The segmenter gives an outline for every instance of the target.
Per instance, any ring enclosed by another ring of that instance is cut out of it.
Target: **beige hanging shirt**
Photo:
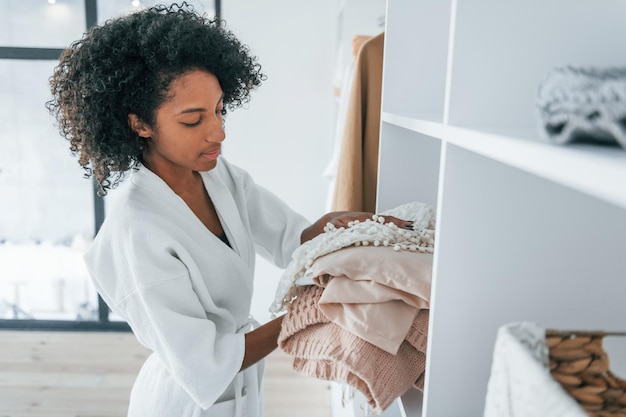
[[[384,37],[384,32],[367,41],[362,45],[356,59],[355,73],[349,101],[340,156],[335,189],[332,206],[333,210],[349,210],[375,212],[376,208],[376,197],[377,181],[382,80]]]

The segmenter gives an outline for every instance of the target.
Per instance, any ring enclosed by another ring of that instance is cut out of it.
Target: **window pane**
[[[82,169],[70,154],[67,142],[58,134],[52,117],[45,108],[45,103],[50,97],[48,81],[56,61],[0,60],[0,202],[0,306],[0,317],[5,318],[25,318],[66,319],[86,318],[85,311],[96,309],[97,301],[82,260],[82,254],[92,238],[94,225],[92,182],[83,178]]]
[[[168,3],[161,0],[100,0],[98,3],[98,21],[103,22],[111,18],[118,17],[127,14],[144,7],[149,7],[158,4]],[[187,0],[188,3],[194,6],[194,9],[201,13],[206,14],[211,17],[215,17],[215,8],[213,0]]]
[[[45,0],[1,0],[0,5],[0,46],[19,47],[65,48],[73,41],[82,37],[86,27],[84,0],[57,0],[55,4],[50,4]]]

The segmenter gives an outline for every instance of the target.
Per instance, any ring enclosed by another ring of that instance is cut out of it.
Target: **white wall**
[[[271,0],[222,0],[222,16],[228,27],[257,55],[268,80],[253,95],[247,109],[239,109],[227,116],[226,125],[227,138],[223,149],[227,159],[247,170],[258,183],[271,190],[312,222],[324,213],[328,181],[321,175],[330,158],[335,110],[333,95],[333,80],[335,68],[336,12],[334,0],[307,1]],[[276,286],[283,271],[258,257],[252,313],[262,323],[270,317],[268,308],[274,298]]]
[[[356,34],[374,34],[381,31],[376,19],[383,13],[385,0],[321,0],[314,2],[279,0],[222,0],[222,15],[228,25],[258,56],[268,80],[254,93],[248,108],[238,110],[227,117],[227,140],[224,146],[225,157],[249,171],[258,182],[271,190],[311,221],[323,214],[326,204],[328,181],[323,175],[332,153],[337,103],[334,98],[334,83],[349,50],[352,37]],[[82,179],[82,171],[68,154],[67,145],[56,133],[52,118],[41,105],[48,99],[47,80],[54,62],[37,63],[24,61],[5,69],[7,62],[0,63],[0,72],[10,74],[0,91],[0,110],[8,102],[7,112],[0,112],[0,137],[0,154],[0,191],[11,204],[0,205],[0,240],[67,242],[69,236],[83,235],[90,236],[93,230],[91,183]],[[18,24],[23,1],[2,1],[0,23],[0,44],[23,46],[62,46],[79,37],[85,27],[67,24],[68,32],[60,42],[40,36],[43,31],[36,29],[34,39],[13,33],[24,26]],[[259,258],[256,291],[252,311],[261,322],[269,318],[267,309],[274,297],[275,288],[282,271]],[[130,0],[101,0],[98,15],[103,19],[130,8]],[[70,224],[60,221],[68,203],[76,208],[76,200],[56,190],[61,186],[84,199]],[[28,7],[37,7],[37,15],[64,12],[70,3],[64,2],[52,6],[44,2],[29,0]],[[32,137],[28,130],[35,125],[46,128],[33,151],[31,142],[19,136]],[[15,112],[23,107],[30,120],[17,129]],[[208,1],[191,0],[198,9],[209,12]],[[36,179],[39,192],[30,194],[24,191]],[[83,12],[81,1],[72,0],[79,16]],[[17,179],[16,165],[29,168]],[[33,162],[22,158],[22,154],[45,159]],[[23,153],[13,149],[20,143],[27,147]],[[24,77],[38,81],[30,83],[15,82]],[[60,181],[45,181],[51,174],[59,176]],[[48,176],[33,176],[33,167]],[[114,190],[105,201],[108,206],[116,194]],[[158,0],[141,0],[144,5],[155,4]],[[55,165],[53,170],[43,170],[50,164]],[[50,147],[60,148],[54,155]],[[35,112],[39,122],[33,123]]]

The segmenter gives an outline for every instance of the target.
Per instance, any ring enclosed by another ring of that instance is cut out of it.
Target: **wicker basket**
[[[591,417],[626,417],[626,381],[613,374],[610,369],[608,356],[603,347],[602,343],[605,336],[626,336],[626,333],[546,330],[546,339],[549,350],[550,370],[553,377],[583,408]]]

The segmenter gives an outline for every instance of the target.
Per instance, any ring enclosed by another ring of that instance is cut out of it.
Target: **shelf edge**
[[[381,112],[381,120],[386,123],[403,128],[441,140],[445,135],[445,127],[442,123],[423,120],[402,116],[386,112]]]
[[[381,117],[382,122],[409,130],[467,150],[554,182],[598,199],[626,208],[626,164],[626,150],[608,148],[594,145],[582,146],[557,145],[534,139],[533,133],[507,132],[495,132],[447,125],[443,123],[407,117],[383,111]],[[533,139],[523,139],[530,135]]]
[[[620,150],[614,150],[617,157],[613,157],[613,151],[602,147],[593,147],[585,148],[539,142],[451,126],[446,126],[444,141],[449,144],[454,145],[527,172],[621,207],[626,208],[626,178],[626,150],[621,158]],[[602,156],[603,152],[610,156]]]

